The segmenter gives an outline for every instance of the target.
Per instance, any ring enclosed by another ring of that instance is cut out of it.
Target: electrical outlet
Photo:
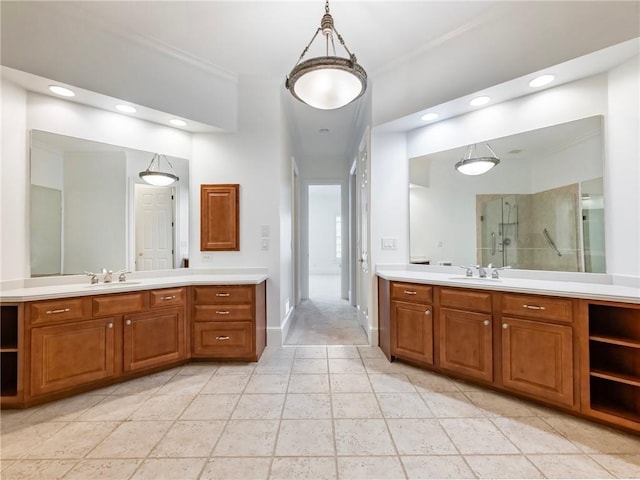
[[[202,253],[201,256],[201,258],[204,263],[208,263],[212,262],[213,258],[211,253]]]

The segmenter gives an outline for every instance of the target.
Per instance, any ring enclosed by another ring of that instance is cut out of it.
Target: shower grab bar
[[[558,256],[562,256],[561,252],[559,250],[555,244],[548,231],[546,227],[543,230],[543,234],[547,242],[552,249],[556,254]]]
[[[491,235],[492,243],[491,254],[492,256],[496,254],[497,244],[496,236],[495,232],[492,232]]]

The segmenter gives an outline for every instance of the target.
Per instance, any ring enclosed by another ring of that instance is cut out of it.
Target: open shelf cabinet
[[[589,408],[594,412],[623,419],[640,424],[640,306],[625,306],[609,304],[589,303],[588,314]]]
[[[22,390],[21,365],[22,360],[21,356],[22,324],[22,306],[19,304],[2,304],[0,309],[0,394],[3,404],[9,404],[13,401],[18,401]]]

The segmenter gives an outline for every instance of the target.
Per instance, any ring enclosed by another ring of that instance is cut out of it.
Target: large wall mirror
[[[147,168],[155,152],[148,152],[40,131],[33,130],[31,134],[30,243],[31,277],[80,274],[84,272],[100,272],[102,268],[130,271],[168,269],[188,266],[189,238],[189,164],[186,159],[167,157],[180,180],[168,187],[154,187],[142,181],[137,174]]]
[[[466,147],[459,148],[410,159],[410,254],[412,263],[443,265],[489,265],[538,270],[605,273],[603,178],[603,154],[602,117],[597,116],[487,141],[501,161],[497,166],[483,175],[467,176],[456,171],[453,165],[465,155]]]

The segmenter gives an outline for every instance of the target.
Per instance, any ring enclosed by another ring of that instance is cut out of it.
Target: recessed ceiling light
[[[175,126],[183,127],[187,125],[187,121],[186,123],[184,120],[176,118],[170,120],[170,123]]]
[[[426,121],[431,121],[437,119],[439,115],[438,114],[433,112],[428,112],[430,113],[425,113],[425,114],[421,116],[421,120]]]
[[[550,74],[545,74],[534,79],[529,82],[529,86],[535,88],[544,86],[552,82],[555,78],[555,76]]]
[[[485,105],[490,102],[490,97],[486,96],[480,96],[471,100],[469,103],[472,106],[480,106]]]
[[[67,88],[55,85],[51,85],[50,84],[49,89],[51,92],[61,96],[67,97],[71,97],[75,96],[75,93],[71,90]]]
[[[133,107],[129,105],[119,104],[117,106],[116,104],[116,109],[124,113],[135,113],[137,110]]]

